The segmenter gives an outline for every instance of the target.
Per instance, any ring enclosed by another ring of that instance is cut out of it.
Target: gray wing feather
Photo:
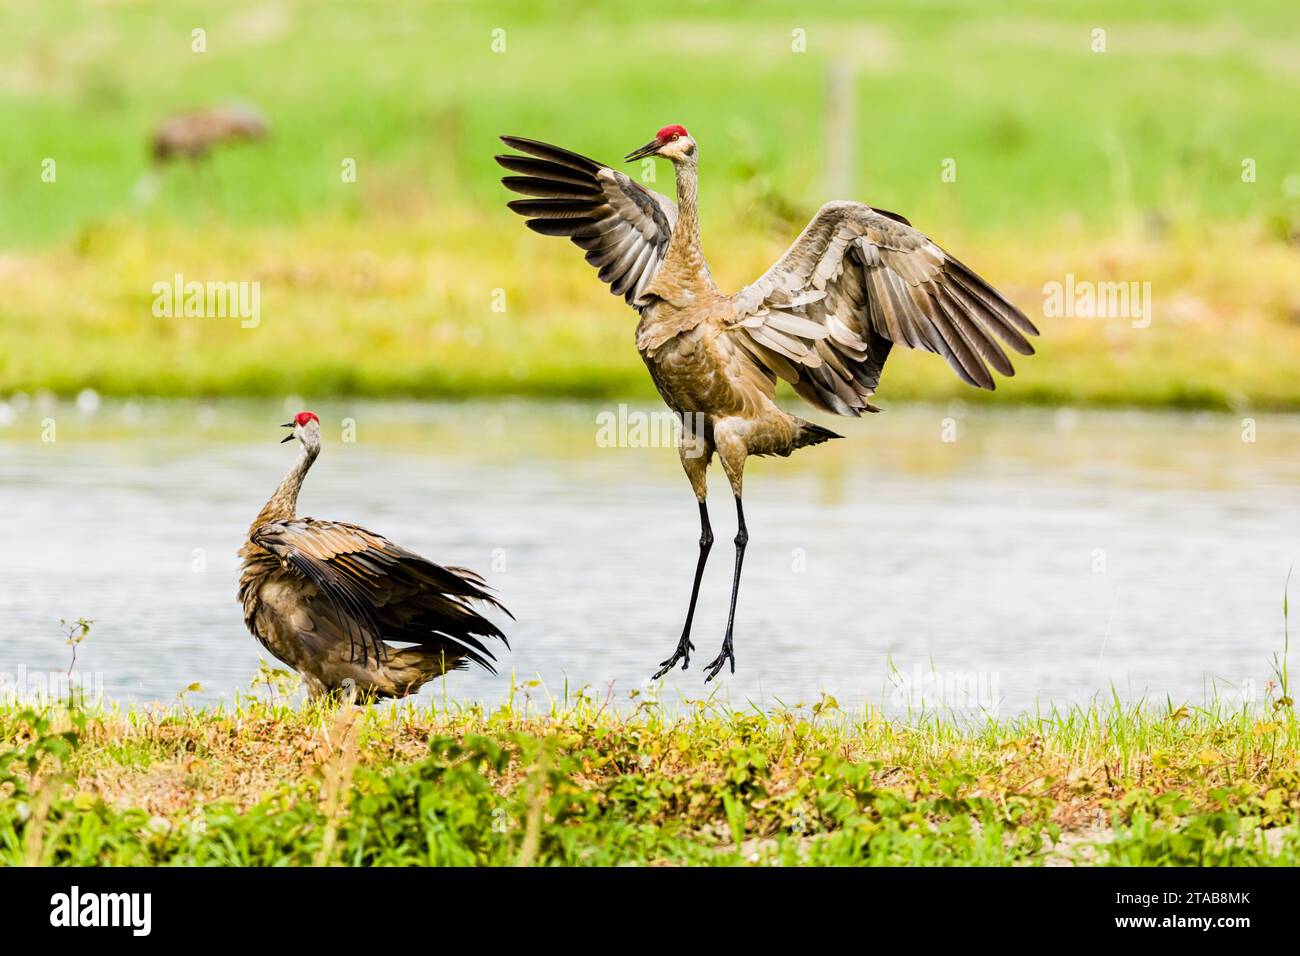
[[[498,627],[479,614],[470,604],[475,601],[491,605],[509,614],[486,590],[482,578],[463,569],[442,567],[374,533],[347,523],[300,518],[262,525],[254,531],[250,539],[311,582],[330,607],[363,663],[372,652],[378,662],[386,659],[386,640],[429,646],[441,646],[492,671],[493,656],[479,637],[506,639]]]
[[[502,177],[504,186],[529,198],[508,202],[510,209],[528,218],[526,226],[544,235],[566,236],[586,252],[587,261],[598,270],[599,278],[633,305],[661,264],[678,217],[676,206],[670,199],[635,182],[623,173],[588,158],[559,147],[526,138],[503,136],[504,143],[525,155],[498,155],[495,161],[517,175]]]
[[[790,382],[801,397],[826,410],[849,416],[876,410],[870,402],[891,347],[896,344],[941,355],[964,381],[979,388],[994,389],[990,368],[1006,376],[1015,374],[1003,346],[1028,356],[1034,351],[1027,338],[1039,332],[1023,313],[965,265],[948,254],[900,216],[853,202],[834,202],[822,208],[788,250],[764,275],[733,297],[732,335],[773,373]]]

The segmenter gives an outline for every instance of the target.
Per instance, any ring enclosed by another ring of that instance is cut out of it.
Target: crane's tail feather
[[[799,430],[796,436],[796,448],[824,443],[829,440],[842,438],[843,436],[819,425],[799,419]]]

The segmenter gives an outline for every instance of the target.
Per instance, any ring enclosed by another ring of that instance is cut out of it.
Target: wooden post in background
[[[824,117],[825,135],[825,157],[824,180],[829,199],[850,199],[854,185],[853,166],[855,115],[855,72],[847,62],[833,60],[826,70],[826,96]]]

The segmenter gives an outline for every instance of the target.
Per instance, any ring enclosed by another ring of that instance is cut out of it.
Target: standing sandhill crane
[[[154,162],[150,169],[146,170],[133,187],[132,195],[137,204],[144,206],[155,200],[161,188],[164,167],[178,158],[188,159],[194,165],[207,158],[215,147],[236,142],[261,140],[269,134],[269,124],[257,109],[244,103],[210,107],[170,117],[161,123],[151,136],[150,148]]]
[[[697,206],[698,145],[682,125],[670,125],[624,158],[627,162],[655,156],[669,160],[675,168],[677,204],[602,163],[543,142],[506,135],[502,141],[522,154],[495,157],[511,173],[502,183],[528,198],[508,203],[538,234],[570,237],[608,285],[640,313],[635,342],[665,403],[682,417],[681,461],[698,501],[701,526],[698,559],[685,624],[676,648],[654,676],[658,679],[680,660],[689,667],[690,633],[703,570],[713,539],[706,504],[706,471],[716,451],[735,497],[738,528],[729,615],[721,652],[707,667],[706,683],[729,661],[734,674],[733,632],[737,593],[748,535],[742,505],[742,470],[749,455],[780,455],[842,436],[780,410],[773,400],[778,377],[817,409],[849,416],[878,411],[870,402],[893,344],[939,353],[967,384],[991,390],[995,385],[988,366],[1009,377],[1014,371],[997,339],[1023,355],[1034,353],[1025,336],[1038,334],[1032,323],[991,286],[896,214],[847,200],[824,204],[787,252],[755,282],[731,296],[718,291],[702,252]]]
[[[262,139],[269,133],[269,126],[262,114],[253,107],[242,103],[210,107],[169,117],[154,132],[151,142],[152,155],[157,162],[164,162],[179,157],[196,160],[206,157],[214,147],[221,144]]]
[[[465,569],[439,566],[357,525],[295,516],[300,486],[321,448],[319,418],[304,410],[283,426],[294,430],[282,443],[297,437],[303,447],[298,458],[250,527],[248,539],[241,549],[242,567],[239,595],[248,629],[273,655],[303,675],[311,697],[346,689],[368,698],[404,697],[417,691],[426,681],[472,662],[494,673],[492,654],[478,638],[493,637],[508,643],[500,630],[470,606],[474,600],[510,613],[488,593],[482,577]]]

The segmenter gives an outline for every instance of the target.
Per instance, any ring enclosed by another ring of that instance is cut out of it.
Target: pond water
[[[736,515],[721,471],[712,472],[714,545],[697,612],[692,670],[673,672],[656,692],[670,704],[714,695],[738,707],[808,704],[829,693],[844,707],[1010,713],[1118,696],[1200,703],[1213,694],[1261,698],[1282,644],[1284,580],[1300,551],[1300,420],[1290,417],[896,406],[865,420],[828,422],[847,438],[782,459],[752,461],[747,471],[746,512],[750,533],[736,625],[736,673],[706,687],[700,667],[717,653],[725,623]],[[361,523],[436,561],[479,568],[516,615],[499,675],[458,672],[420,696],[499,704],[514,678],[536,702],[580,691],[625,705],[670,652],[679,633],[696,558],[697,509],[672,447],[608,447],[597,416],[618,406],[533,403],[449,404],[336,402],[320,407],[326,445],[303,490],[301,513]],[[93,618],[91,634],[77,650],[76,672],[117,701],[170,701],[195,681],[187,700],[210,704],[247,690],[264,652],[245,630],[235,598],[238,548],[251,520],[297,452],[279,443],[286,402],[7,404],[0,410],[0,672],[29,683],[68,669],[70,653],[59,619]],[[624,410],[633,442],[648,437],[636,428],[649,405]]]

